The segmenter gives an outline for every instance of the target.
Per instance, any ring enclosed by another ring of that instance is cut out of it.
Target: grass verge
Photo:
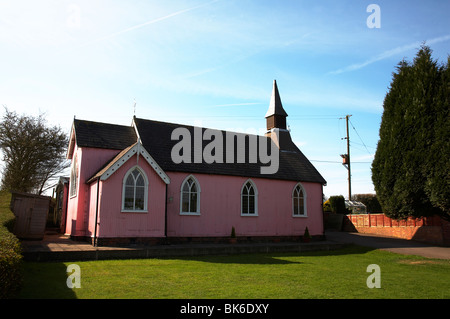
[[[310,299],[401,298],[410,299],[417,298],[450,299],[450,286],[446,283],[450,282],[450,262],[445,260],[435,260],[412,256],[407,256],[355,246],[337,251],[294,254],[290,253],[195,257],[191,258],[119,260],[76,262],[81,271],[80,278],[81,288],[68,288],[66,284],[67,276],[67,266],[75,263],[24,263],[24,286],[18,298],[48,298],[113,299],[119,298],[148,299],[299,299],[306,298]],[[367,271],[367,266],[376,263],[380,268],[381,288],[368,288],[366,282],[371,273]]]

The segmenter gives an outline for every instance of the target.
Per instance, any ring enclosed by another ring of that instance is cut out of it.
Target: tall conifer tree
[[[421,217],[437,214],[449,218],[448,203],[442,202],[449,190],[448,167],[448,157],[444,161],[441,156],[443,152],[448,152],[449,145],[448,132],[448,68],[440,66],[431,58],[431,49],[424,45],[419,51],[412,64],[402,61],[397,67],[397,72],[393,74],[393,78],[390,89],[385,98],[383,115],[379,133],[380,137],[372,167],[372,177],[379,200],[386,214],[394,218]]]

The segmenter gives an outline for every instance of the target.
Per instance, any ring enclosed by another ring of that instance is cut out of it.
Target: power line
[[[352,141],[351,144],[352,146],[354,144],[364,146],[364,144],[359,143]],[[368,148],[375,149],[376,151],[376,147],[368,146],[367,145]]]
[[[363,145],[369,154],[372,155],[370,152],[362,139],[354,126],[350,120],[349,121],[350,123],[357,135],[361,141]]]
[[[342,162],[340,161],[336,161],[320,160],[310,160],[310,162],[316,162],[327,163],[338,164],[342,164]],[[373,162],[364,162],[356,161],[352,161],[352,164],[370,164]]]
[[[334,161],[320,160],[310,160],[311,162],[315,162],[330,163],[336,164],[340,164],[342,163],[338,161]]]

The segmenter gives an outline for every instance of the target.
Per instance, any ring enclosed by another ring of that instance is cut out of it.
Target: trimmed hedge
[[[0,192],[0,299],[14,298],[19,291],[22,283],[22,258],[20,241],[12,234],[15,218],[9,208],[9,204],[11,196],[10,193],[4,192]]]
[[[331,196],[329,199],[330,206],[331,210],[333,213],[344,214],[348,213],[348,212],[345,205],[345,200],[343,196],[341,195],[337,196]]]

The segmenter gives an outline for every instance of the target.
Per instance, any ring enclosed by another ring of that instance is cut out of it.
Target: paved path
[[[144,258],[175,257],[182,256],[219,255],[250,253],[294,252],[302,252],[322,250],[333,250],[343,248],[346,244],[333,241],[322,241],[307,243],[296,242],[262,243],[214,244],[180,244],[164,245],[142,246],[116,247],[95,247],[85,242],[73,241],[68,236],[57,234],[52,235],[46,234],[43,240],[29,241],[22,241],[23,256],[26,261],[62,261],[85,260],[115,259],[124,258]]]
[[[218,245],[177,245],[149,247],[145,249],[134,247],[121,248],[115,247],[95,247],[85,242],[72,241],[65,235],[46,235],[42,241],[23,241],[22,245],[26,259],[33,260],[78,258],[83,259],[105,259],[117,257],[139,258],[176,255],[195,255],[200,254],[244,252],[292,251],[325,250],[339,249],[344,244],[353,244],[385,250],[400,254],[415,255],[431,258],[450,260],[450,247],[435,246],[415,241],[388,237],[384,237],[372,234],[325,231],[326,241],[307,244],[294,243],[231,245],[222,244]]]
[[[420,242],[390,237],[384,237],[377,235],[352,232],[348,232],[326,231],[325,235],[327,240],[342,243],[350,243],[362,246],[385,250],[400,254],[415,255],[431,258],[442,259],[450,259],[450,247],[435,246]]]

